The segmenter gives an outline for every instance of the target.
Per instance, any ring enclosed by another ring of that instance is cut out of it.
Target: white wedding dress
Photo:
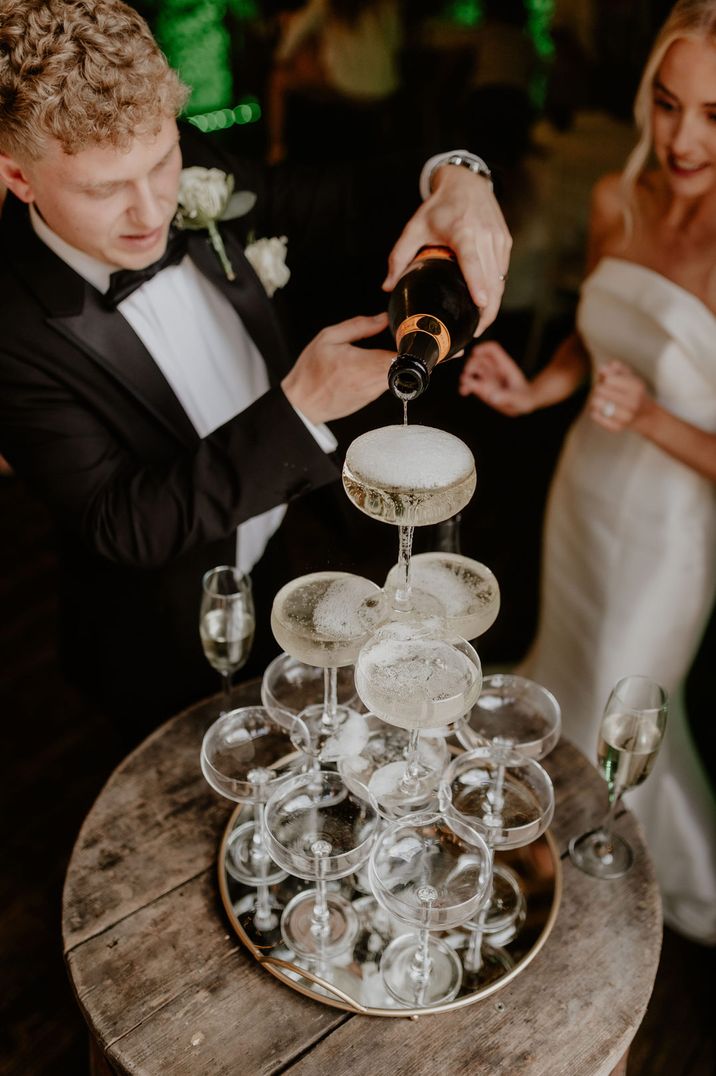
[[[683,710],[682,688],[716,594],[716,486],[633,432],[608,433],[584,411],[569,432],[550,491],[544,536],[540,620],[536,640],[519,671],[551,689],[562,706],[564,734],[594,761],[600,717],[612,686],[623,676],[644,673],[663,685],[671,695],[666,737],[653,772],[643,786],[627,794],[626,804],[642,822],[661,886],[666,921],[692,938],[716,944],[716,801],[692,745]],[[618,258],[605,257],[583,285],[576,323],[596,369],[608,359],[621,359],[646,381],[659,402],[680,418],[716,433],[716,317],[697,297],[653,270]]]

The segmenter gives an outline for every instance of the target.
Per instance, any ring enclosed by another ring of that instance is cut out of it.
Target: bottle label
[[[397,349],[400,350],[401,342],[406,335],[415,332],[423,332],[433,337],[438,345],[438,362],[442,361],[448,354],[451,342],[449,332],[443,323],[433,315],[417,314],[405,319],[396,330],[395,336]]]

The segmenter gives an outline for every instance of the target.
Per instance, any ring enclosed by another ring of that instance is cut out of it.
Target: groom
[[[9,190],[0,226],[0,451],[51,509],[58,527],[61,552],[61,639],[66,668],[138,731],[216,686],[199,650],[197,620],[202,573],[213,565],[236,562],[252,573],[258,611],[266,623],[272,593],[299,571],[351,562],[351,529],[336,482],[335,440],[324,423],[355,412],[383,392],[392,352],[355,346],[386,328],[385,314],[357,317],[319,332],[292,364],[271,300],[243,253],[248,229],[260,236],[287,235],[294,254],[341,232],[347,252],[360,240],[376,189],[327,175],[297,178],[285,170],[267,174],[255,163],[236,164],[236,187],[258,195],[252,216],[220,228],[235,279],[229,279],[205,233],[172,230],[183,164],[228,167],[194,132],[180,136],[175,118],[187,95],[135,10],[116,0],[0,0],[0,179]],[[394,247],[385,287],[390,289],[416,249],[428,241],[452,244],[483,313],[482,328],[495,316],[509,253],[509,235],[478,162],[463,153],[462,167],[433,162],[430,193]],[[257,639],[256,662],[265,661],[268,631]]]

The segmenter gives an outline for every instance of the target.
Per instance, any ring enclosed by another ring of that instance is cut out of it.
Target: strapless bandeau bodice
[[[660,402],[679,416],[704,428],[716,431],[716,317],[704,303],[693,294],[657,272],[639,264],[607,256],[601,260],[582,286],[577,318],[578,328],[596,368],[609,359],[621,359],[646,381]]]

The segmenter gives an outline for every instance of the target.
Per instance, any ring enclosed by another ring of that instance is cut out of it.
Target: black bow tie
[[[187,252],[188,236],[186,232],[171,229],[166,248],[161,258],[143,269],[135,270],[124,269],[112,273],[110,277],[109,288],[103,297],[107,306],[113,309],[136,290],[167,266],[178,264]]]

